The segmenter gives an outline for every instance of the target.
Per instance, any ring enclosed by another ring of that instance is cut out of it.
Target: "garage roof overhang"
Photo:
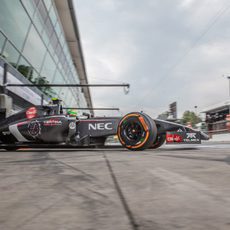
[[[230,105],[230,100],[226,100],[224,101],[219,103],[208,107],[201,112],[204,113],[214,113],[219,112],[224,110],[229,109]]]
[[[73,62],[75,66],[80,79],[80,83],[83,84],[88,84],[88,81],[85,66],[83,54],[81,45],[79,32],[78,28],[77,21],[72,0],[54,0],[62,25],[65,35],[66,41],[70,50]],[[89,88],[82,88],[82,90],[86,99],[87,105],[89,107],[93,107]]]

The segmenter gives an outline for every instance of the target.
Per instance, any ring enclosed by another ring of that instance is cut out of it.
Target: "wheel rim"
[[[129,121],[131,122],[127,122],[124,126],[124,133],[129,140],[130,141],[137,143],[143,138],[143,129],[140,123],[135,121],[136,122],[132,121]]]
[[[128,118],[122,122],[120,136],[124,143],[126,143],[125,145],[134,147],[138,145],[144,141],[146,136],[146,132],[144,129],[142,124],[138,118],[139,117],[130,117]]]

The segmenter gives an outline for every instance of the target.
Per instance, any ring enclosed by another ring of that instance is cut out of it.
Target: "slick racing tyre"
[[[157,128],[155,122],[147,115],[142,113],[134,112],[135,113],[130,113],[123,117],[120,122],[118,126],[118,136],[119,140],[123,146],[130,150],[143,150],[150,147],[155,140],[157,135]]]
[[[150,149],[154,149],[158,148],[163,145],[166,139],[166,135],[164,134],[160,134],[162,135],[157,135],[156,139],[152,145],[151,147],[150,145]]]

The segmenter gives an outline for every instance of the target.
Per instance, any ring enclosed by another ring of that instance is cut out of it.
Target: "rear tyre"
[[[157,128],[155,122],[147,115],[143,113],[133,112],[135,113],[130,113],[123,117],[120,122],[118,126],[118,132],[117,132],[119,140],[124,147],[130,150],[136,151],[139,150],[143,150],[150,147],[155,140],[157,135]]]
[[[152,145],[151,147],[150,145],[150,149],[154,149],[158,148],[163,145],[166,139],[166,135],[164,134],[160,134],[162,135],[157,135],[156,139]]]

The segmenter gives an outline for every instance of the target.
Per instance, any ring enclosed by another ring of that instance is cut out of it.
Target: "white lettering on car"
[[[93,123],[95,124],[89,123],[88,129],[91,130],[111,130],[113,129],[112,124],[113,123]]]

